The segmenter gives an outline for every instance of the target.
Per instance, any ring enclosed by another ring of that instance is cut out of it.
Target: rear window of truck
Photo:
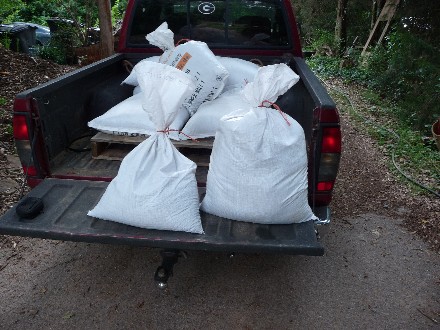
[[[170,29],[174,32],[175,42],[184,39],[199,40],[207,43],[210,47],[219,48],[250,48],[287,49],[291,44],[285,17],[282,8],[282,1],[278,0],[254,1],[233,0],[215,1],[200,1],[182,0],[178,1],[160,0],[137,0],[129,31],[128,46],[135,47],[148,47],[149,43],[144,36],[153,31],[163,22],[167,22]]]

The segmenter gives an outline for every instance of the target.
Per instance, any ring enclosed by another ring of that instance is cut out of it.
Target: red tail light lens
[[[24,166],[23,164],[23,172],[29,176],[37,176],[38,173],[36,168],[33,166]]]
[[[323,129],[322,145],[321,150],[322,153],[341,153],[341,132],[339,127],[328,127]]]
[[[317,191],[320,192],[325,191],[329,191],[333,189],[334,182],[333,181],[330,181],[326,182],[318,182],[317,187]]]
[[[14,115],[13,120],[13,130],[14,138],[18,140],[29,140],[29,135],[26,116],[22,115]]]

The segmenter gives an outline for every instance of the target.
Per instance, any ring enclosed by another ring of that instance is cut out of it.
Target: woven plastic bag
[[[109,185],[101,199],[93,210],[89,211],[88,215],[102,219],[109,220],[144,228],[163,230],[182,231],[199,234],[203,233],[199,211],[199,201],[196,178],[195,179],[196,164],[185,157],[173,146],[166,133],[168,127],[174,119],[180,106],[185,98],[194,90],[195,84],[192,78],[183,72],[169,66],[152,62],[143,62],[136,70],[143,97],[143,107],[158,131],[140,144],[123,159],[118,174]]]
[[[140,135],[150,135],[156,130],[147,113],[142,108],[142,94],[137,94],[130,97],[116,105],[100,116],[95,118],[88,123],[89,127],[94,128],[100,131],[108,134],[133,136]]]
[[[299,123],[285,113],[268,107],[300,79],[285,63],[260,68],[253,82],[245,86],[243,93],[249,105],[248,109],[237,110],[221,118],[213,147],[207,181],[206,195],[201,204],[202,211],[234,220],[266,224],[282,224],[297,223],[316,219],[308,205],[307,192],[307,157],[304,133]]]
[[[94,119],[88,123],[89,127],[94,128],[104,133],[115,135],[130,136],[149,136],[156,132],[156,129],[147,112],[144,111],[142,106],[143,96],[141,92],[130,97],[116,105],[102,115]],[[170,131],[169,138],[176,140],[180,140],[178,131],[182,130],[189,118],[188,112],[184,109],[179,109],[176,117],[170,126]]]
[[[249,104],[241,93],[241,89],[234,89],[223,93],[216,99],[202,104],[197,111],[188,121],[182,130],[184,134],[179,138],[186,139],[185,135],[197,139],[200,138],[214,137],[219,127],[221,118],[231,112],[241,109],[249,109]]]
[[[189,41],[174,47],[173,31],[169,30],[166,22],[163,22],[157,29],[146,36],[147,40],[164,51],[159,61],[162,63],[167,64],[185,72],[196,79],[196,87],[189,97],[184,101],[183,106],[189,113],[192,116],[203,102],[209,101],[215,99],[222,91],[229,73],[204,42],[196,41]]]
[[[226,69],[230,73],[226,81],[223,93],[229,91],[239,88],[240,89],[247,85],[248,83],[253,82],[254,78],[258,71],[259,67],[258,65],[248,61],[237,58],[225,57],[215,56],[219,61]]]

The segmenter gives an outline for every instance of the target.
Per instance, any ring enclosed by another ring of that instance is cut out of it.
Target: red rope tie
[[[281,115],[288,125],[289,126],[291,126],[291,124],[288,119],[287,116],[276,103],[271,102],[267,100],[262,101],[262,102],[259,107],[267,107],[263,104],[267,103],[271,106],[273,106]]]
[[[159,130],[156,132],[168,134],[170,132],[179,132],[177,133],[182,134],[188,138],[196,142],[200,142],[198,140],[186,134],[182,131],[181,130],[173,129],[171,129],[167,128],[163,130]]]

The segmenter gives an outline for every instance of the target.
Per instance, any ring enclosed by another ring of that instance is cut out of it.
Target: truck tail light
[[[29,133],[27,123],[27,116],[23,115],[15,115],[13,119],[13,134],[15,139],[18,140],[29,140]]]
[[[327,127],[323,129],[323,135],[322,139],[321,152],[324,153],[341,153],[341,132],[339,127]]]
[[[317,186],[317,190],[318,192],[323,191],[328,191],[333,189],[334,181],[324,181],[322,182],[318,182]]]
[[[13,122],[13,133],[15,141],[16,148],[22,165],[23,171],[27,178],[29,186],[35,186],[32,183],[36,181],[35,179],[38,175],[38,171],[35,165],[32,150],[30,136],[30,129],[29,125],[30,121],[30,113],[25,113],[21,114],[17,113],[14,113]]]
[[[339,126],[334,126],[330,127],[323,127],[321,143],[321,152],[318,170],[318,175],[316,185],[315,203],[319,205],[328,205],[331,200],[331,196],[339,166],[341,151],[341,132]]]

